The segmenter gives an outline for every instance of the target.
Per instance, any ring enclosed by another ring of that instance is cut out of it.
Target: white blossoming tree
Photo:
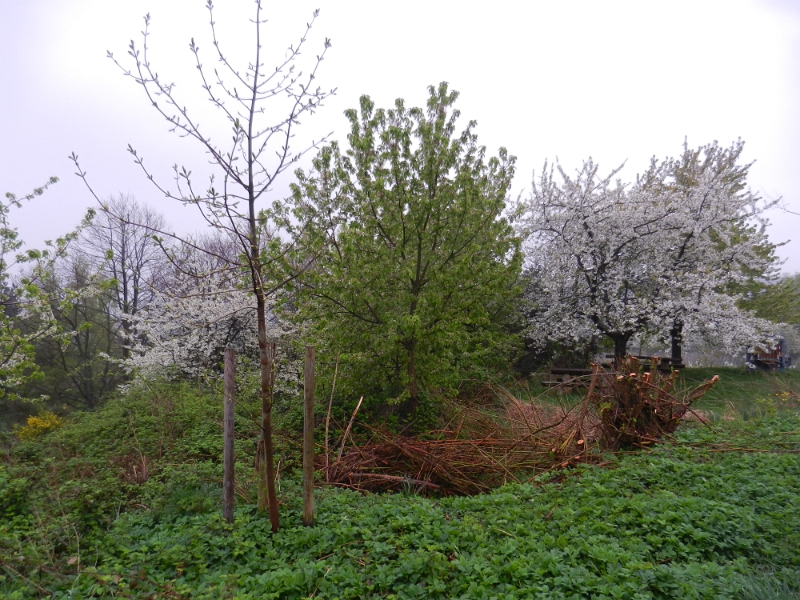
[[[652,162],[638,183],[660,197],[672,199],[680,206],[671,243],[667,250],[665,267],[672,271],[672,301],[665,304],[663,330],[668,330],[671,341],[673,363],[681,363],[681,344],[685,333],[710,343],[727,352],[734,352],[756,343],[769,344],[774,330],[774,324],[738,307],[738,292],[754,280],[771,282],[777,274],[776,246],[768,239],[763,212],[778,202],[764,202],[746,186],[751,163],[740,163],[744,142],[738,140],[725,149],[716,142],[691,149],[685,141],[681,157]]]
[[[257,315],[252,291],[242,286],[239,274],[225,267],[229,261],[235,260],[236,243],[217,235],[193,240],[192,246],[185,245],[168,249],[171,261],[160,275],[157,287],[151,288],[149,303],[131,317],[131,325],[136,333],[127,366],[139,378],[153,378],[177,374],[194,378],[202,378],[218,374],[223,350],[227,347],[235,348],[240,355],[258,358]],[[282,339],[288,331],[273,314],[274,300],[269,298],[267,308],[267,332],[270,339]]]
[[[655,205],[639,190],[630,189],[614,178],[618,170],[605,177],[599,175],[597,166],[590,159],[572,178],[561,167],[545,169],[533,186],[531,195],[524,203],[520,227],[525,243],[528,276],[537,283],[529,289],[528,299],[533,308],[529,333],[534,343],[543,346],[549,339],[576,344],[594,335],[605,335],[613,341],[616,355],[623,356],[631,336],[653,326],[655,319],[652,300],[661,293],[657,260],[659,243],[656,234],[667,225],[670,214],[668,207]]]
[[[527,299],[533,308],[530,337],[541,345],[550,339],[574,344],[598,334],[613,340],[615,357],[624,357],[631,337],[649,333],[666,337],[668,331],[679,336],[684,325],[695,332],[712,333],[725,344],[754,343],[767,335],[768,324],[737,308],[733,299],[723,293],[727,285],[755,273],[768,274],[775,257],[758,216],[766,206],[744,188],[748,165],[738,166],[741,142],[722,150],[715,143],[690,152],[686,147],[680,160],[652,161],[650,169],[629,186],[616,179],[619,169],[602,178],[597,166],[589,159],[573,178],[560,168],[545,169],[522,206],[521,233],[525,236],[529,276],[536,284],[530,286]]]

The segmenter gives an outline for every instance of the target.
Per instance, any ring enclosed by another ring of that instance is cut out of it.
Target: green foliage
[[[791,598],[800,583],[800,462],[800,415],[785,412],[759,420],[729,422],[715,432],[704,427],[686,428],[675,442],[643,452],[609,456],[610,468],[591,466],[546,474],[527,484],[506,486],[488,495],[435,500],[411,494],[363,495],[332,488],[318,489],[315,528],[302,527],[298,484],[282,476],[281,501],[285,508],[285,528],[271,535],[269,521],[255,509],[249,476],[255,446],[247,441],[258,427],[242,416],[256,406],[245,398],[237,419],[237,485],[250,500],[238,494],[235,525],[229,526],[220,518],[221,394],[199,394],[186,385],[138,389],[36,441],[17,446],[0,467],[0,564],[13,569],[0,572],[0,597],[34,598],[50,593],[55,597],[330,598]],[[134,470],[143,455],[150,466],[149,478],[137,483]]]
[[[493,368],[506,367],[515,342],[504,327],[510,318],[521,261],[517,239],[503,214],[516,160],[501,147],[498,157],[486,158],[486,148],[478,145],[473,121],[460,134],[455,131],[459,112],[453,108],[458,95],[444,84],[431,88],[427,107],[408,109],[400,98],[392,110],[376,109],[370,97],[362,96],[360,109],[345,112],[351,126],[346,152],[336,143],[322,150],[311,173],[298,172],[294,192],[296,211],[303,223],[312,223],[304,232],[307,256],[314,256],[314,265],[301,285],[300,315],[310,323],[309,337],[333,356],[341,350],[340,389],[352,395],[383,393],[394,399],[409,399],[414,411],[422,391],[455,389],[465,377],[485,376]]]
[[[0,203],[0,397],[9,396],[13,399],[18,397],[13,393],[13,389],[29,378],[38,374],[35,368],[33,340],[39,336],[39,330],[32,335],[26,335],[21,332],[17,317],[20,312],[20,304],[24,305],[27,299],[38,299],[39,289],[31,283],[24,284],[17,289],[12,289],[9,284],[9,269],[17,263],[41,259],[41,252],[18,253],[24,243],[18,236],[17,229],[10,224],[10,214],[12,209],[21,207],[23,200],[27,201],[41,195],[51,185],[57,183],[58,179],[53,176],[46,184],[20,199],[14,194],[9,192],[5,194],[5,201]],[[41,303],[34,303],[35,308],[41,307]]]
[[[113,392],[123,377],[120,361],[122,357],[122,333],[118,325],[109,288],[114,284],[95,275],[85,256],[65,257],[53,263],[49,272],[42,274],[39,288],[50,303],[49,317],[61,335],[43,336],[34,342],[37,369],[44,375],[29,381],[20,389],[26,396],[50,398],[55,405],[76,408],[95,408]],[[36,326],[36,322],[28,323],[27,327]]]
[[[722,420],[749,420],[765,416],[765,411],[776,413],[797,410],[800,406],[800,372],[792,370],[782,373],[751,371],[742,368],[724,367],[718,368],[689,368],[681,371],[681,378],[686,387],[693,387],[716,375],[720,376],[719,382],[698,401],[695,408],[715,422]]]
[[[740,588],[736,596],[737,600],[800,600],[800,580],[795,572],[780,570],[776,572],[771,570],[761,573],[749,574],[741,578]]]
[[[0,462],[0,510],[12,519],[0,526],[0,564],[9,564],[26,572],[40,566],[50,569],[62,569],[71,557],[94,551],[97,538],[122,513],[134,507],[157,511],[185,513],[192,505],[206,511],[210,506],[181,500],[179,489],[202,490],[221,476],[221,395],[201,393],[187,385],[161,385],[132,389],[125,397],[115,399],[96,412],[75,414],[72,422],[11,447]],[[241,465],[251,463],[254,446],[243,441],[236,444]],[[241,433],[256,438],[255,426],[244,418],[236,425]]]
[[[19,387],[44,376],[35,360],[35,344],[41,340],[55,339],[62,343],[74,333],[63,329],[53,314],[53,310],[68,310],[75,300],[93,292],[91,287],[69,290],[62,294],[50,294],[43,284],[46,279],[52,275],[55,262],[65,254],[69,245],[90,222],[95,212],[90,209],[78,227],[71,232],[55,240],[46,241],[44,250],[29,249],[24,252],[20,251],[24,243],[18,236],[17,230],[11,226],[9,218],[12,209],[21,207],[23,200],[30,200],[43,194],[44,190],[57,182],[58,178],[52,177],[47,183],[21,199],[11,193],[6,193],[6,202],[0,202],[0,398],[18,400],[23,398],[19,392]],[[26,275],[12,285],[10,281],[10,270],[14,265],[29,264]]]
[[[785,323],[793,325],[800,325],[800,274],[793,277],[785,277],[775,282],[766,282],[757,279],[753,279],[733,291],[743,294],[738,306],[742,308],[753,311],[757,316],[779,323]]]

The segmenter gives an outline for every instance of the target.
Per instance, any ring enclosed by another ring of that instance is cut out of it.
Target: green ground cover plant
[[[774,396],[771,410],[756,418],[719,419],[712,430],[696,423],[680,429],[676,439],[644,451],[609,454],[603,464],[549,472],[523,484],[508,485],[485,495],[437,499],[419,496],[412,485],[399,494],[361,494],[331,487],[318,490],[316,527],[301,527],[298,487],[290,474],[280,479],[285,528],[271,535],[268,520],[256,511],[251,470],[257,432],[247,416],[248,399],[243,399],[237,448],[239,492],[235,524],[227,526],[220,516],[221,401],[185,385],[162,387],[115,401],[100,411],[83,415],[41,438],[6,448],[0,472],[0,597],[11,598],[500,598],[800,598],[800,421],[800,415]],[[294,451],[287,441],[281,451],[288,460]]]

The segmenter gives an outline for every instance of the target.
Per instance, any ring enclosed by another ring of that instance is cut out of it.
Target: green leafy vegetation
[[[473,121],[460,133],[456,130],[460,111],[454,107],[459,94],[443,83],[430,89],[425,108],[408,108],[400,98],[390,110],[378,108],[368,96],[361,97],[360,110],[345,111],[351,127],[346,148],[335,143],[322,150],[309,173],[297,172],[298,182],[293,186],[297,214],[306,215],[309,256],[317,257],[315,268],[309,269],[300,285],[299,313],[309,326],[309,339],[333,356],[339,355],[339,389],[352,397],[381,395],[407,414],[415,414],[425,394],[450,393],[466,380],[507,370],[517,340],[508,330],[517,318],[513,309],[522,257],[514,231],[506,217],[506,204],[516,160],[502,147],[496,157],[486,157],[486,148],[479,145]]]
[[[273,70],[261,53],[262,1],[254,2],[254,59],[238,71],[220,50],[211,0],[206,4],[216,55],[236,85],[204,70],[195,40],[189,45],[206,95],[232,130],[233,146],[217,147],[148,59],[149,14],[139,44],[131,41],[128,68],[111,58],[139,87],[173,132],[195,140],[212,157],[209,186],[193,184],[189,167],[174,165],[175,186],[162,186],[133,146],[128,151],[163,196],[200,209],[212,235],[177,237],[158,214],[126,197],[99,199],[74,153],[71,158],[98,205],[72,233],[26,253],[8,215],[52,184],[0,203],[0,488],[0,598],[616,598],[799,598],[800,586],[800,374],[691,369],[663,377],[623,358],[630,340],[672,342],[673,365],[679,364],[683,341],[733,352],[797,335],[798,279],[776,280],[776,247],[767,237],[763,212],[775,204],[749,192],[741,140],[724,149],[715,142],[657,162],[629,185],[587,160],[574,178],[558,165],[533,181],[530,198],[509,202],[516,159],[502,147],[493,158],[478,143],[474,120],[458,133],[457,91],[431,85],[426,107],[379,109],[368,96],[345,114],[351,125],[346,144],[325,138],[294,146],[296,126],[335,93],[312,85],[331,40],[301,72],[294,67],[319,11]],[[235,454],[235,521],[221,517],[222,443],[221,349],[239,352]],[[315,406],[302,413],[297,396],[316,390],[318,426],[324,423],[324,461],[305,462],[304,497],[318,476],[314,528],[301,526],[299,431]],[[616,370],[593,370],[590,383],[563,381],[573,394],[518,381],[534,369],[588,362],[613,347]],[[290,200],[272,197],[278,178],[316,150],[310,171],[297,170]],[[319,350],[317,384],[301,383],[300,347],[307,342]]]
[[[714,431],[699,424],[680,430],[677,440],[645,451],[608,455],[601,465],[550,471],[532,480],[473,497],[427,498],[410,484],[399,494],[362,494],[326,486],[318,490],[315,528],[302,527],[298,486],[292,474],[299,452],[287,435],[278,435],[279,491],[286,527],[272,535],[269,520],[255,508],[255,479],[251,469],[258,433],[258,397],[242,397],[237,422],[237,506],[235,523],[230,527],[221,519],[221,393],[180,384],[134,389],[95,412],[80,414],[60,428],[24,443],[7,442],[0,472],[0,596],[10,598],[109,598],[113,597],[236,598],[791,598],[800,591],[800,417],[776,396],[774,414],[755,419],[720,420]],[[762,392],[772,380],[762,378]]]
[[[800,373],[796,370],[789,370],[784,373],[777,372],[773,373],[730,367],[698,368],[687,369],[681,374],[688,385],[697,385],[716,374],[720,376],[718,384],[704,395],[695,407],[713,421],[740,419],[746,420],[772,414],[781,410],[797,409],[800,405]]]

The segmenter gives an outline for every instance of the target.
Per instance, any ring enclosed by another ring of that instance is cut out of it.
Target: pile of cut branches
[[[519,481],[518,473],[544,470],[553,463],[548,449],[524,441],[490,436],[476,439],[459,439],[455,432],[440,432],[440,439],[422,439],[410,437],[398,437],[387,431],[372,429],[373,439],[369,443],[354,447],[328,468],[327,480],[332,483],[363,490],[379,491],[413,489],[419,492],[433,492],[439,495],[469,495],[485,492],[508,481]]]
[[[668,375],[662,375],[657,368],[657,359],[654,358],[649,372],[643,372],[637,358],[630,357],[615,371],[606,371],[595,365],[589,390],[586,399],[594,408],[601,422],[600,444],[606,449],[615,450],[626,448],[644,447],[653,444],[666,435],[671,435],[689,413],[705,424],[704,418],[692,409],[691,405],[715,385],[719,378],[715,376],[692,390],[681,392],[674,390],[678,373],[675,369]]]
[[[361,430],[368,432],[366,442],[346,448],[353,418],[339,443],[338,457],[333,460],[327,453],[322,468],[327,483],[367,491],[387,491],[408,490],[439,495],[471,495],[485,492],[504,483],[524,481],[547,470],[600,459],[601,454],[593,449],[612,450],[634,447],[644,447],[673,432],[691,410],[691,405],[716,383],[718,376],[687,392],[674,392],[678,372],[663,376],[654,368],[644,374],[636,359],[631,358],[615,371],[603,369],[595,365],[587,393],[581,402],[570,408],[536,399],[521,400],[506,388],[492,388],[495,404],[489,407],[467,406],[451,403],[448,408],[452,418],[449,427],[417,437],[400,436],[387,430],[360,423]]]
[[[338,457],[323,467],[326,481],[332,484],[367,491],[387,491],[408,490],[439,495],[469,495],[482,493],[507,482],[519,482],[557,466],[566,466],[589,458],[588,445],[584,438],[588,418],[584,407],[539,406],[534,401],[524,402],[504,388],[493,388],[495,399],[501,400],[491,407],[464,406],[450,401],[448,410],[452,416],[451,427],[414,437],[400,436],[387,430],[360,424],[361,429],[368,432],[368,442],[343,449],[346,439],[341,440]]]

